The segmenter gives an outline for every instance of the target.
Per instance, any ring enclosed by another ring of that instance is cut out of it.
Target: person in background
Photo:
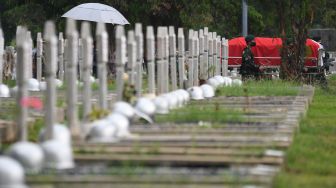
[[[253,77],[255,77],[255,79],[259,79],[260,75],[260,72],[259,65],[255,64],[254,56],[252,51],[251,48],[255,46],[256,46],[255,38],[253,35],[249,35],[245,37],[245,39],[247,46],[243,51],[242,56],[242,63],[240,69],[240,73],[242,77],[242,80],[245,81]]]

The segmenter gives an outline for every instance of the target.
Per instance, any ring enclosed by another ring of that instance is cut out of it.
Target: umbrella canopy
[[[83,20],[96,22],[109,23],[122,25],[129,24],[129,23],[126,19],[120,12],[113,8],[113,7],[98,3],[87,3],[76,6],[67,12],[61,17],[64,17],[71,18],[75,20]]]

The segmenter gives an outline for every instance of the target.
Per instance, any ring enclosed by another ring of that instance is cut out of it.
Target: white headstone
[[[22,100],[27,100],[28,94],[27,84],[28,76],[28,72],[26,71],[29,59],[29,46],[30,48],[29,42],[27,38],[27,32],[26,28],[19,26],[16,33],[17,51],[17,57],[16,68],[17,72],[16,77],[17,75],[17,80],[18,92],[16,98],[17,105],[19,105],[18,110],[17,127],[18,125],[18,133],[17,135],[21,141],[26,141],[27,139],[27,124],[28,112],[28,108],[26,105],[22,105]]]
[[[154,30],[152,26],[147,26],[146,31],[147,54],[148,72],[148,92],[151,94],[155,94],[155,41]]]
[[[52,139],[53,131],[53,127],[56,121],[56,88],[55,81],[56,77],[57,57],[57,38],[55,32],[55,27],[53,22],[49,21],[47,22],[46,22],[44,27],[45,49],[45,62],[46,70],[45,68],[47,87],[45,94],[45,118],[44,118],[46,126],[46,139]]]
[[[76,22],[71,19],[67,19],[66,27],[67,45],[67,58],[66,79],[67,87],[66,94],[67,110],[66,114],[68,123],[71,133],[74,138],[79,138],[80,134],[80,128],[78,122],[78,111],[77,107],[78,95],[77,78],[78,48],[78,33],[76,27]]]
[[[176,59],[176,38],[175,31],[173,26],[170,26],[169,29],[169,55],[170,69],[170,73],[172,84],[172,91],[177,90],[177,82]]]
[[[157,80],[158,94],[162,94],[164,91],[164,58],[164,34],[162,29],[163,29],[162,27],[158,27],[157,36]]]
[[[184,77],[185,71],[184,66],[185,56],[185,40],[183,30],[183,28],[178,28],[178,68],[179,84],[179,88],[183,88],[184,86]]]
[[[222,49],[222,75],[224,76],[228,76],[228,40],[227,40],[224,38],[222,38],[222,43],[221,41]]]
[[[106,28],[104,23],[98,23],[97,26],[96,30],[97,50],[97,69],[99,81],[99,107],[102,109],[106,109],[108,108],[107,97],[107,66],[106,66],[108,59],[108,35],[106,31]]]
[[[164,83],[163,90],[164,88],[163,92],[165,93],[169,92],[169,59],[169,41],[168,28],[166,27],[162,27],[164,40],[164,53],[163,58],[164,72],[163,77],[164,75],[163,85]]]
[[[64,42],[63,33],[61,32],[59,33],[58,44],[58,77],[62,82],[64,79],[64,57],[63,59],[64,55]]]
[[[193,60],[193,84],[194,86],[198,86],[199,84],[199,44],[198,31],[194,31],[194,43]]]
[[[4,83],[3,82],[3,71],[4,57],[3,59],[4,55],[4,39],[3,32],[0,26],[0,84]]]
[[[137,72],[136,77],[136,83],[135,87],[136,91],[136,96],[139,97],[142,95],[142,72],[143,54],[143,47],[144,49],[143,40],[142,24],[140,23],[136,23],[135,26],[135,35],[137,46],[137,59],[136,68]]]
[[[200,29],[199,32],[199,79],[201,80],[205,80],[207,79],[206,74],[205,66],[204,55],[204,33],[203,29]]]
[[[209,48],[208,55],[208,73],[209,77],[212,77],[213,75],[214,64],[213,63],[213,41],[212,37],[213,35],[211,31],[208,35],[208,50]]]
[[[217,33],[215,32],[211,33],[213,34],[212,38],[213,42],[212,40],[213,50],[213,62],[214,68],[212,74],[213,77],[215,75],[217,70],[218,70],[217,57],[217,42],[216,44],[217,37]]]
[[[137,64],[136,59],[136,47],[135,34],[133,30],[129,30],[131,31],[128,31],[127,40],[127,54],[128,58],[127,65],[127,72],[129,76],[129,82],[131,85],[135,85],[136,81],[136,68]]]
[[[194,31],[190,29],[189,28],[188,41],[188,73],[188,82],[187,86],[188,88],[192,87],[194,83],[193,80],[193,72],[194,66],[193,68],[194,61],[193,54],[195,50],[193,49],[195,48],[194,41]]]
[[[203,61],[204,63],[205,79],[206,81],[209,77],[209,71],[208,73],[209,67],[209,36],[208,29],[206,26],[204,29],[204,54],[203,58],[204,57]]]
[[[217,52],[217,57],[216,62],[217,66],[216,75],[221,75],[221,37],[219,36],[217,36],[216,42],[217,48],[216,46]]]
[[[123,26],[117,26],[116,31],[116,73],[117,95],[117,100],[120,101],[121,101],[123,96],[122,97],[124,86],[124,82],[123,78],[124,70],[124,66],[126,63],[126,40],[124,28]]]
[[[79,38],[78,43],[78,63],[79,67],[78,72],[80,82],[81,81],[83,81],[82,71],[83,59],[83,49],[82,40],[83,39]]]
[[[42,35],[39,31],[39,33],[37,33],[37,43],[36,45],[37,49],[36,54],[37,52],[36,57],[37,57],[36,62],[37,60],[36,65],[37,80],[40,81],[42,80],[42,63],[43,47],[43,42]]]
[[[33,60],[32,55],[33,41],[31,36],[31,32],[29,31],[27,31],[27,35],[29,47],[29,55],[28,66],[27,64],[28,68],[27,67],[28,74],[28,78],[32,78],[33,76],[33,62],[32,62]]]
[[[91,30],[89,22],[82,22],[81,29],[81,33],[83,52],[82,70],[83,86],[83,112],[84,122],[87,122],[89,119],[89,113],[90,115],[92,109],[91,100],[91,84],[92,84],[90,79],[91,77],[91,70],[93,62],[93,41],[91,33]]]

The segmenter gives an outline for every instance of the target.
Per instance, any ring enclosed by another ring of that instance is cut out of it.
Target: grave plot
[[[96,39],[98,83],[97,91],[93,93],[90,68],[93,61],[93,40],[88,23],[82,22],[80,38],[74,20],[68,20],[64,41],[61,33],[57,39],[53,24],[46,22],[44,37],[45,43],[40,42],[42,35],[38,35],[38,53],[37,68],[41,67],[40,62],[43,58],[46,65],[44,81],[41,75],[41,70],[37,70],[37,79],[32,78],[30,53],[31,47],[31,38],[28,31],[23,27],[17,30],[20,42],[17,49],[17,88],[12,96],[1,101],[4,110],[18,110],[13,134],[21,141],[9,146],[25,143],[34,144],[42,148],[45,155],[45,161],[39,161],[34,172],[25,165],[25,159],[29,159],[30,153],[25,151],[18,156],[9,154],[24,166],[28,187],[112,187],[201,187],[250,186],[268,187],[284,160],[286,148],[290,145],[299,120],[306,110],[313,93],[313,88],[297,86],[283,96],[263,96],[259,93],[251,95],[244,91],[242,95],[231,95],[227,92],[242,87],[236,71],[232,71],[228,77],[227,62],[227,40],[205,28],[198,31],[188,30],[188,40],[184,39],[184,30],[179,27],[177,37],[173,27],[158,27],[155,41],[154,27],[146,26],[146,50],[144,50],[144,39],[142,24],[135,24],[135,30],[127,31],[127,39],[123,26],[116,26],[116,66],[115,91],[108,90],[106,67],[108,56],[107,34],[105,24],[97,24]],[[26,141],[32,136],[27,124],[37,118],[44,117],[42,132],[35,136],[38,144]],[[44,98],[44,111],[32,112],[29,107],[39,108],[36,102],[30,96]],[[96,103],[101,113],[92,122],[93,103]],[[59,107],[65,117],[58,118],[57,106],[59,101],[66,105]],[[2,128],[13,126],[13,120],[9,115]],[[147,71],[143,71],[144,52],[146,52]],[[39,85],[38,89],[30,88],[35,82]],[[28,103],[22,106],[22,99],[28,98]],[[57,83],[62,83],[61,89],[57,89]],[[127,71],[129,79],[123,79]],[[40,52],[44,43],[45,52]],[[185,41],[189,44],[185,52]],[[56,63],[59,70],[56,75]]]
[[[299,119],[305,112],[309,103],[311,88],[302,88],[299,96],[277,97],[248,97],[250,102],[246,103],[246,97],[217,97],[209,100],[193,102],[184,108],[173,111],[166,115],[156,117],[157,122],[152,125],[144,124],[133,124],[130,129],[135,136],[112,144],[74,143],[75,160],[78,165],[76,170],[67,172],[67,175],[28,176],[28,182],[37,186],[52,184],[60,186],[89,187],[97,184],[107,187],[111,184],[118,187],[200,187],[216,187],[253,185],[257,187],[269,187],[273,177],[279,169],[284,160],[286,149],[290,144]],[[224,117],[222,123],[220,119],[211,119],[217,115],[226,116],[221,109],[219,114],[212,115],[207,113],[211,118],[207,120],[197,116],[196,121],[190,121],[189,116],[212,112],[206,109],[209,106],[215,114],[217,108],[223,109],[227,107],[231,110],[236,110],[235,114],[229,111],[225,112],[236,117]],[[197,113],[189,109],[199,109]]]

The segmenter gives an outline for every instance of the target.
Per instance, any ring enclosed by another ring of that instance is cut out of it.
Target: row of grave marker
[[[205,80],[214,75],[220,75],[227,76],[227,69],[228,41],[205,28],[198,31],[189,30],[188,39],[188,52],[185,51],[185,41],[183,28],[178,28],[178,34],[176,38],[174,27],[158,27],[156,38],[152,26],[146,26],[146,51],[144,47],[144,37],[141,24],[137,23],[134,30],[127,31],[127,39],[123,26],[116,26],[116,72],[117,100],[122,100],[122,95],[124,84],[123,76],[125,71],[129,74],[131,84],[135,84],[137,98],[142,95],[142,69],[145,50],[148,68],[148,93],[155,94],[162,94],[178,88],[191,87],[199,84],[199,80]],[[80,76],[83,82],[83,101],[84,117],[91,113],[91,83],[90,79],[93,60],[93,40],[89,22],[82,22],[80,37],[77,30],[75,21],[70,19],[67,22],[65,41],[61,32],[57,40],[53,23],[48,21],[45,26],[44,43],[40,32],[37,36],[37,80],[42,81],[42,57],[44,57],[45,65],[45,79],[47,83],[45,110],[46,109],[45,121],[48,128],[55,123],[56,98],[55,77],[66,81],[67,122],[74,137],[80,135],[80,129],[77,108],[78,95],[77,78],[77,68],[78,62],[80,67]],[[17,61],[16,65],[18,90],[17,99],[18,105],[28,94],[26,83],[27,79],[32,77],[32,49],[33,45],[30,32],[19,26],[17,30]],[[98,23],[96,29],[97,62],[99,82],[99,108],[108,110],[107,93],[107,79],[106,64],[108,60],[108,36],[104,23]],[[18,125],[21,127],[19,135],[22,140],[26,140],[26,128],[27,109],[23,106],[19,111]],[[1,31],[0,40],[0,56],[3,56],[3,36]],[[50,127],[47,134],[52,135]],[[0,62],[0,67],[4,63]],[[56,74],[58,67],[58,76]]]

